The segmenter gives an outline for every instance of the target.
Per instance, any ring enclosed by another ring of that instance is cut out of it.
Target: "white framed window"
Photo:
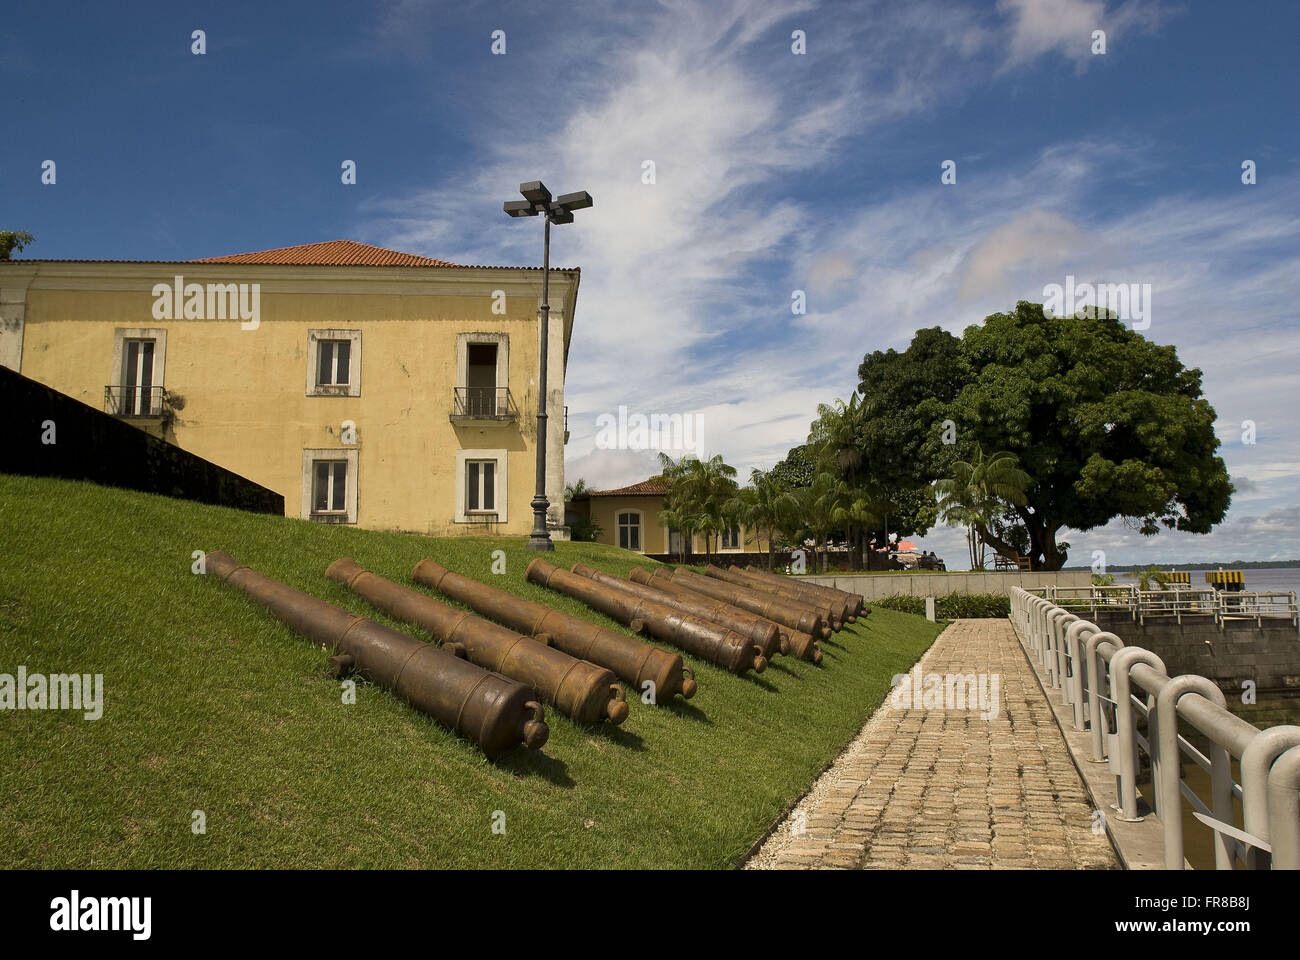
[[[720,550],[730,550],[739,551],[743,549],[744,540],[742,534],[742,528],[738,527],[722,530],[720,537]]]
[[[162,412],[162,390],[164,383],[167,332],[165,328],[116,328],[114,332],[113,372],[109,390],[117,415],[136,417],[160,416]]]
[[[507,519],[507,451],[503,449],[456,450],[456,495],[455,522],[465,523],[484,522],[504,523]]]
[[[302,469],[302,518],[331,523],[356,523],[358,499],[358,450],[317,448],[303,450]]]
[[[330,329],[308,330],[308,362],[306,396],[360,396],[361,354],[361,332],[356,330]]]
[[[643,548],[642,525],[642,513],[638,510],[618,511],[616,518],[618,544],[621,548],[638,553],[644,552]]]
[[[466,460],[465,465],[467,472],[465,489],[466,493],[465,510],[467,514],[489,513],[495,515],[496,511],[495,497],[496,491],[495,481],[496,461],[492,459],[484,460]]]

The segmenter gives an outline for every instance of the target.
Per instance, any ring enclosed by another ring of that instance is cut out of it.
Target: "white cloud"
[[[1130,0],[1108,10],[1105,0],[999,0],[997,10],[1008,17],[1011,34],[1006,66],[1014,66],[1047,54],[1059,54],[1073,61],[1081,67],[1092,58],[1092,32],[1099,29],[1105,31],[1109,56],[1116,38],[1136,30],[1149,31],[1158,26],[1162,13],[1158,4],[1144,0]]]
[[[521,180],[541,176],[553,190],[589,189],[597,204],[553,233],[552,263],[584,268],[567,384],[571,434],[566,473],[601,488],[636,482],[658,468],[645,452],[596,450],[595,416],[618,409],[703,415],[708,452],[720,452],[746,477],[751,466],[768,467],[804,438],[818,403],[850,395],[863,353],[906,343],[916,328],[938,324],[955,331],[1021,299],[1041,300],[1043,284],[1075,276],[1154,285],[1153,340],[1176,344],[1185,363],[1202,367],[1230,470],[1255,482],[1248,504],[1255,518],[1286,506],[1300,471],[1300,435],[1293,423],[1300,330],[1294,322],[1300,257],[1278,258],[1277,250],[1300,250],[1294,187],[1211,197],[1159,194],[1166,161],[1145,133],[1111,129],[1108,139],[1046,144],[1037,157],[959,174],[959,186],[922,185],[826,210],[792,198],[791,186],[821,176],[845,142],[927,110],[960,88],[991,80],[988,56],[1026,61],[1086,47],[1098,17],[1109,36],[1154,28],[1161,11],[1153,4],[1054,0],[1037,4],[1007,0],[1002,23],[963,7],[930,2],[881,7],[833,32],[817,31],[811,5],[666,3],[637,12],[639,30],[594,34],[582,76],[546,92],[573,109],[539,136],[503,136],[493,123],[465,133],[477,145],[464,170],[416,196],[388,197],[366,209],[368,240],[470,263],[537,263],[540,223],[505,219],[499,207]],[[1111,542],[1121,551],[1204,552],[1211,539],[1164,534],[1150,542],[1117,525],[1074,538]],[[1153,184],[1151,201],[1115,211],[1097,187],[1136,179]],[[961,530],[939,528],[924,541],[956,566],[964,555]],[[789,55],[789,31],[809,20],[809,56]],[[1255,447],[1239,444],[1239,423],[1248,416],[1261,424]],[[790,314],[790,290],[809,291],[808,316]],[[640,182],[644,160],[656,161],[657,183]],[[1298,554],[1294,538],[1267,547]],[[393,22],[419,12],[399,4]],[[907,61],[905,75],[881,65]]]

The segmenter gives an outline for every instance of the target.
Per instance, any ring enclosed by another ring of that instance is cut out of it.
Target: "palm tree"
[[[859,395],[855,390],[847,404],[837,397],[832,404],[819,404],[817,409],[818,417],[811,425],[808,441],[815,451],[820,466],[844,476],[850,489],[856,490],[858,486],[857,472],[863,461],[863,454],[858,444],[858,434],[864,407]],[[851,512],[846,517],[848,538],[853,568],[858,568],[864,538],[864,526],[855,518],[859,515]]]
[[[737,524],[754,531],[761,538],[765,533],[768,544],[768,570],[775,569],[775,539],[782,520],[783,506],[781,500],[786,490],[777,478],[770,472],[765,472],[756,468],[751,470],[750,485],[740,490],[727,506],[727,516]]]
[[[800,526],[811,531],[814,539],[814,550],[815,570],[817,557],[821,556],[821,570],[826,569],[828,558],[822,548],[835,524],[834,513],[837,505],[844,496],[846,487],[843,481],[829,471],[823,471],[816,474],[810,486],[793,488],[783,496],[783,500],[792,518],[796,517]]]
[[[858,569],[860,564],[861,532],[881,521],[885,511],[885,507],[882,500],[867,488],[854,489],[847,485],[841,485],[839,500],[832,509],[831,520],[836,526],[844,525],[850,532],[849,536],[853,568]]]
[[[1033,481],[1019,466],[1017,457],[1010,452],[1000,451],[986,457],[978,444],[973,462],[959,461],[954,463],[952,476],[935,482],[934,488],[941,516],[948,525],[967,525],[972,569],[983,569],[983,551],[986,543],[1008,558],[1017,552],[991,531],[998,514],[1008,505],[1024,506],[1026,499],[1025,489]]]
[[[1139,584],[1140,591],[1147,591],[1152,589],[1151,584],[1156,583],[1160,589],[1165,589],[1170,578],[1166,572],[1161,569],[1159,565],[1152,565],[1134,572]]]
[[[591,488],[585,483],[585,479],[581,478],[565,486],[565,501],[572,501],[580,496],[591,492]]]
[[[697,532],[704,534],[706,557],[712,555],[713,535],[719,532],[729,520],[727,506],[737,492],[736,469],[725,463],[721,455],[716,454],[705,462],[688,453],[677,462],[663,452],[658,455],[664,468],[663,475],[670,483],[663,517],[665,521],[683,531],[684,537]]]

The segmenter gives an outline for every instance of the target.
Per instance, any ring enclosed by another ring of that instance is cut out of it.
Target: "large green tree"
[[[1033,569],[1058,570],[1066,561],[1069,546],[1056,540],[1062,527],[1085,531],[1122,517],[1147,536],[1166,528],[1205,534],[1224,517],[1233,491],[1213,427],[1217,415],[1202,394],[1201,371],[1183,367],[1173,347],[1156,344],[1112,317],[1056,317],[1044,314],[1041,305],[1020,301],[1013,312],[994,314],[963,332],[961,388],[946,410],[959,442],[945,445],[955,451],[969,451],[973,444],[1013,454],[1029,477],[1023,504],[1009,504],[1027,533]],[[943,459],[944,425],[936,421],[928,427],[922,447],[934,470]]]

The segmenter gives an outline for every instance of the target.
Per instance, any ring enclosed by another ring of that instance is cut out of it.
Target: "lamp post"
[[[546,493],[547,389],[547,370],[549,346],[549,248],[551,223],[564,224],[573,222],[573,211],[590,207],[594,204],[589,193],[581,190],[554,198],[541,181],[521,183],[519,190],[524,199],[505,201],[503,211],[513,218],[544,215],[544,245],[543,290],[540,324],[540,350],[537,425],[536,489],[531,504],[534,514],[534,528],[526,545],[529,550],[554,550],[554,545],[547,528],[546,515],[550,504]]]

